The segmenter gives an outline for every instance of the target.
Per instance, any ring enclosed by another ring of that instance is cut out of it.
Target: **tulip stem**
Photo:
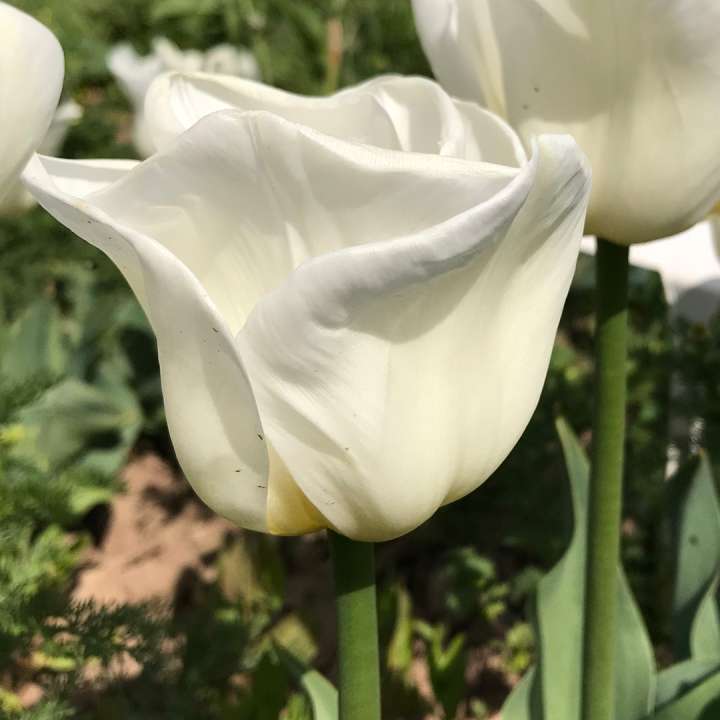
[[[588,522],[583,659],[583,720],[614,720],[615,664],[618,566],[620,561],[620,539],[623,486],[623,461],[625,436],[628,281],[629,263],[628,248],[598,238],[596,260],[596,277],[595,398]]]
[[[381,720],[378,632],[373,544],[354,541],[328,530],[334,574],[337,609],[339,683],[339,720]]]

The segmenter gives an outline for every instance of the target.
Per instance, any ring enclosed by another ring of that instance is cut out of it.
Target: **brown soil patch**
[[[220,548],[226,535],[235,529],[229,522],[207,511],[198,502],[189,502],[191,490],[185,481],[176,477],[170,467],[155,455],[149,454],[131,461],[121,474],[127,489],[113,501],[99,545],[88,550],[79,574],[73,596],[78,601],[91,600],[108,605],[156,600],[169,601],[174,597],[180,578],[190,570],[206,580],[212,579],[212,565],[206,561]]]

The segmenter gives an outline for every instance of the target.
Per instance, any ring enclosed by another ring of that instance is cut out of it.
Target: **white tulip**
[[[83,114],[82,107],[75,102],[71,100],[62,104],[58,107],[45,137],[38,147],[38,152],[45,155],[56,155],[60,150],[71,125],[79,121]],[[34,199],[18,178],[0,202],[0,217],[20,214],[30,209],[35,203]]]
[[[576,264],[589,191],[589,178],[583,156],[569,136],[539,137],[529,161],[509,127],[475,105],[454,102],[429,80],[388,78],[323,99],[305,99],[234,79],[178,78],[163,81],[171,94],[165,106],[155,90],[149,114],[176,108],[176,123],[164,118],[164,149],[140,165],[123,168],[37,157],[24,176],[39,202],[65,225],[107,254],[123,272],[145,310],[157,336],[167,420],[180,463],[196,491],[210,507],[243,527],[280,534],[298,534],[329,527],[354,539],[377,541],[396,537],[418,526],[442,506],[471,492],[497,468],[521,435],[538,401],[562,308]],[[207,89],[224,83],[242,110],[211,111],[218,102]],[[169,140],[168,125],[192,127]],[[208,101],[208,115],[192,101]]]
[[[144,109],[145,97],[148,89],[153,81],[162,74],[169,71],[203,71],[213,73],[221,73],[254,79],[260,79],[260,69],[252,53],[244,49],[240,49],[228,44],[220,44],[204,52],[196,50],[182,50],[166,38],[158,37],[153,40],[153,50],[148,56],[140,56],[129,43],[122,43],[113,47],[107,58],[107,65],[133,107],[134,112],[133,127],[133,142],[139,154],[143,157],[148,157],[155,151],[146,126]]]
[[[413,0],[417,29],[437,77],[454,95],[479,101],[508,120],[526,141],[539,132],[570,132],[588,156],[593,170],[593,185],[587,231],[625,245],[678,234],[703,218],[720,197],[720,41],[720,4],[715,0],[626,0],[619,2],[574,0]]]
[[[48,131],[57,105],[62,87],[64,72],[64,61],[62,51],[56,38],[49,30],[31,17],[7,4],[0,1],[0,202],[12,191],[17,179],[31,155],[38,147]]]

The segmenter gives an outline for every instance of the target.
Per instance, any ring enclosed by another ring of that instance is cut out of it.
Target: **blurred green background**
[[[310,705],[298,682],[304,668],[314,666],[332,679],[335,671],[330,582],[323,536],[281,540],[226,529],[219,545],[202,558],[207,573],[184,573],[170,594],[153,602],[121,601],[111,606],[76,594],[90,557],[101,559],[118,500],[128,490],[122,471],[129,459],[156,456],[179,476],[164,422],[153,336],[122,278],[104,257],[37,210],[0,223],[0,717],[30,719],[311,719]],[[561,555],[570,528],[568,488],[553,420],[564,415],[586,445],[591,418],[592,259],[582,257],[562,322],[543,398],[523,439],[494,477],[470,497],[449,507],[413,534],[378,548],[386,718],[490,718],[533,658],[534,644],[524,607],[539,575]],[[266,82],[300,93],[319,94],[386,72],[430,74],[415,34],[409,0],[300,1],[296,0],[24,0],[11,3],[34,15],[56,33],[66,51],[66,96],[81,104],[85,116],[70,130],[61,155],[68,157],[131,157],[131,108],[106,69],[105,58],[113,43],[128,42],[146,53],[154,36],[166,36],[183,48],[205,49],[222,41],[245,46],[255,54]],[[719,418],[720,319],[702,327],[670,319],[657,275],[633,269],[627,489],[623,549],[630,580],[647,619],[660,664],[670,662],[668,614],[671,568],[668,550],[664,485],[671,374],[685,389],[672,408],[677,423],[703,418],[704,440],[712,459]],[[178,476],[169,517],[197,501]],[[343,57],[328,55],[328,32],[340,22],[343,33]]]

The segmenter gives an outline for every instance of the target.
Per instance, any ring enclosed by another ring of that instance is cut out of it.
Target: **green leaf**
[[[465,637],[461,634],[456,635],[446,642],[447,630],[443,625],[433,626],[417,624],[416,629],[424,635],[429,644],[427,658],[429,666],[431,684],[435,695],[445,711],[445,716],[449,718],[455,717],[458,706],[462,699],[465,689],[465,671],[467,656],[465,649]]]
[[[49,299],[43,298],[30,305],[25,311],[12,325],[5,339],[0,366],[4,380],[11,382],[20,382],[38,375],[53,377],[57,376],[63,371],[67,358],[67,353],[63,345],[63,336],[59,310]]]
[[[691,656],[694,660],[720,663],[720,615],[717,600],[717,592],[718,582],[717,577],[711,583],[702,599],[691,628],[690,639]]]
[[[677,699],[664,705],[647,720],[656,720],[715,720],[720,714],[720,672],[716,672]]]
[[[309,698],[313,709],[314,720],[338,720],[339,714],[339,708],[338,693],[335,687],[323,676],[285,648],[281,646],[276,646],[277,654],[283,664],[296,679]]]
[[[675,654],[681,660],[689,656],[720,659],[720,622],[715,597],[715,587],[720,557],[720,509],[710,466],[707,457],[703,454],[680,470],[672,480],[675,534],[677,553],[675,586],[673,600],[673,627]]]
[[[656,707],[660,708],[690,690],[695,686],[720,669],[717,662],[699,661],[691,659],[674,665],[660,672],[657,679]]]
[[[313,713],[310,701],[305,693],[297,692],[291,695],[286,706],[282,712],[280,717],[284,720],[313,720]]]
[[[338,693],[334,686],[323,676],[315,670],[308,670],[300,677],[300,683],[310,699],[312,705],[314,720],[337,720],[339,716],[339,710]]]
[[[393,593],[396,603],[396,614],[395,625],[387,648],[387,666],[390,671],[402,674],[409,670],[413,657],[412,641],[413,637],[412,609],[410,596],[407,590],[398,584]]]
[[[679,720],[699,717],[694,698],[704,698],[702,688],[720,669],[720,615],[717,602],[718,564],[720,549],[720,512],[709,461],[702,455],[688,462],[672,479],[670,487],[672,502],[677,558],[673,613],[676,656],[688,658],[659,673],[656,706],[660,710],[657,717],[664,717],[665,707],[687,707],[679,704],[689,697],[687,715],[678,715]]]
[[[12,448],[17,457],[29,459],[45,469],[54,469],[68,464],[83,454],[83,466],[108,474],[117,470],[136,438],[142,423],[142,412],[133,393],[124,385],[92,386],[74,379],[68,379],[50,388],[34,403],[22,409],[17,415],[17,419],[25,431],[24,437]]]
[[[515,687],[502,708],[502,720],[525,720],[529,718],[542,718],[541,703],[537,695],[539,685],[537,677],[537,671],[535,667],[531,667]]]
[[[73,517],[79,517],[95,506],[100,504],[109,503],[116,494],[116,490],[113,486],[107,485],[108,486],[89,485],[81,486],[72,489],[68,502],[69,510]]]
[[[589,463],[577,439],[567,424],[561,420],[557,424],[571,487],[574,527],[570,545],[561,559],[539,583],[537,592],[535,625],[538,642],[538,667],[527,683],[521,683],[511,695],[506,705],[512,713],[512,720],[548,720],[580,717],[584,594],[587,536],[587,511],[589,492]],[[622,571],[618,567],[618,633],[616,651],[616,699],[615,720],[639,720],[647,715],[653,704],[655,677],[653,652],[645,627]]]
[[[616,719],[621,720],[633,720],[641,718],[654,706],[657,679],[653,648],[641,615],[623,572],[619,569],[618,626],[618,635],[616,645]]]

